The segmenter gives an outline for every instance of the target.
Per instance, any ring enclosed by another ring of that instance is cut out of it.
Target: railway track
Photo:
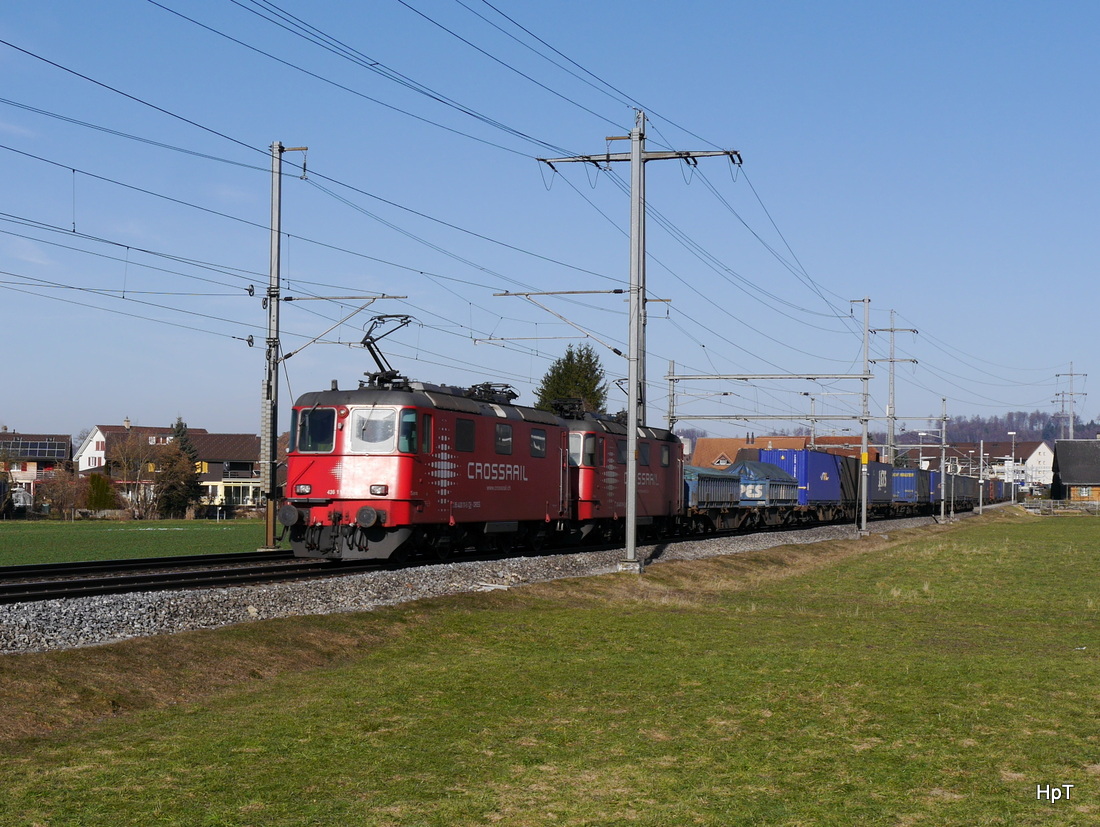
[[[139,592],[251,584],[340,575],[369,568],[377,568],[377,561],[334,564],[328,561],[295,559],[290,551],[278,551],[83,562],[0,567],[0,605],[53,599]]]
[[[295,558],[290,550],[225,554],[42,564],[0,567],[0,605],[55,599],[176,589],[204,588],[336,577],[359,572],[422,566],[450,562],[477,562],[518,557],[606,551],[622,547],[621,541],[543,550],[511,550],[499,552],[465,552],[439,559],[428,558],[397,562],[383,560],[337,561],[312,558]],[[803,526],[781,526],[751,530],[738,530],[652,539],[646,543],[658,548],[652,559],[660,558],[663,548],[682,542],[696,542],[755,533],[779,533],[807,528]]]

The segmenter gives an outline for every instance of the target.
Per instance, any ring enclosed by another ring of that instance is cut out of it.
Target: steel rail
[[[130,558],[68,562],[42,563],[0,566],[0,580],[43,575],[58,577],[75,576],[95,572],[151,570],[183,566],[216,565],[225,563],[232,564],[243,562],[263,562],[292,559],[293,554],[289,549],[270,552],[263,551],[140,558]]]
[[[334,565],[329,561],[304,561],[286,562],[272,561],[268,563],[225,568],[189,569],[116,576],[39,580],[12,580],[0,582],[0,604],[26,603],[43,600],[116,594],[252,584],[318,577],[331,577],[377,567],[378,561],[353,562]]]

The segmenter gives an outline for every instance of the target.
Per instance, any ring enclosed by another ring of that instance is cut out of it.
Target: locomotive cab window
[[[394,452],[397,421],[397,411],[389,408],[366,408],[353,411],[351,427],[351,450],[356,452],[373,453],[390,453]]]
[[[455,447],[458,452],[473,452],[475,449],[475,421],[461,418],[456,420],[455,429]]]
[[[305,410],[296,410],[293,414],[292,432],[294,445],[290,449],[305,453],[330,453],[334,450],[336,414],[335,408],[312,408]]]
[[[530,455],[537,458],[546,457],[547,433],[545,429],[532,428],[530,435]]]
[[[513,426],[508,424],[498,423],[495,427],[495,449],[497,454],[504,455],[511,455],[513,452]]]

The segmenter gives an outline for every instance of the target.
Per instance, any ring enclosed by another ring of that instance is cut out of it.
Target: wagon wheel
[[[547,533],[544,529],[538,528],[536,529],[530,529],[526,532],[525,539],[526,544],[532,551],[541,551],[546,548],[549,539]]]

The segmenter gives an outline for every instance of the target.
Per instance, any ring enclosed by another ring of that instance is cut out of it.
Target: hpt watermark
[[[1048,785],[1036,784],[1036,791],[1037,800],[1046,800],[1050,802],[1055,802],[1070,799],[1072,790],[1075,786],[1074,784]]]

